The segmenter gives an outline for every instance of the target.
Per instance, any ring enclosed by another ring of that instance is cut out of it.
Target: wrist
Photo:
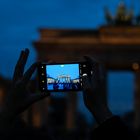
[[[103,108],[99,109],[99,108],[95,111],[96,110],[92,111],[91,112],[98,124],[101,124],[107,120],[113,117],[114,116],[110,110],[108,109],[110,108]]]

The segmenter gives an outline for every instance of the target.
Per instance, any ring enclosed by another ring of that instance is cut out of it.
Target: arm
[[[30,79],[33,73],[37,67],[38,63],[36,63],[32,64],[30,68],[24,73],[24,69],[27,59],[28,59],[29,51],[28,49],[23,50],[25,51],[21,51],[21,53],[15,68],[12,84],[12,88],[11,88],[9,93],[8,94],[3,108],[0,113],[0,129],[1,131],[6,130],[11,127],[14,121],[18,115],[24,111],[31,105],[35,102],[40,100],[50,95],[48,94],[50,93],[38,93],[40,94],[30,92],[27,87]]]
[[[84,99],[85,104],[88,109],[92,114],[99,125],[93,132],[92,134],[92,138],[90,139],[100,139],[102,138],[110,140],[115,139],[129,139],[134,140],[136,139],[135,135],[120,118],[119,116],[115,116],[111,111],[108,106],[107,101],[106,103],[106,98],[103,98],[102,88],[104,88],[103,83],[105,77],[104,70],[103,66],[98,62],[92,58],[87,56],[85,58],[87,63],[88,69],[88,75],[83,77],[83,85],[84,89],[83,93]],[[92,70],[92,74],[91,72]]]
[[[89,111],[90,111],[95,118],[98,124],[100,124],[106,120],[107,119],[113,117],[113,115],[109,108],[106,100],[103,95],[102,90],[104,82],[103,84],[103,82],[105,77],[104,70],[103,66],[98,63],[100,62],[98,62],[92,58],[87,56],[85,56],[86,62],[87,62],[88,70],[88,76],[84,76],[83,79],[83,88],[84,88],[83,92],[84,102]],[[91,73],[92,70],[92,75]]]

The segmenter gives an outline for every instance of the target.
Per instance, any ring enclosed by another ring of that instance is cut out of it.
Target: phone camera
[[[85,73],[81,76],[87,76],[87,73]]]
[[[84,67],[86,67],[85,63],[83,66]]]

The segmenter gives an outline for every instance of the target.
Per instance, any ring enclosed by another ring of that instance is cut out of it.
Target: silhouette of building
[[[73,61],[77,60],[81,60],[81,57],[86,54],[93,56],[105,64],[107,70],[125,70],[130,71],[135,73],[135,86],[136,86],[134,95],[135,105],[135,126],[137,129],[140,125],[140,95],[139,97],[140,91],[140,75],[139,71],[140,51],[140,26],[136,25],[129,25],[119,24],[119,26],[105,25],[96,30],[92,29],[87,30],[83,29],[79,30],[73,29],[39,29],[40,35],[39,40],[33,43],[38,55],[38,60],[42,61],[53,60],[56,62]],[[74,121],[76,109],[75,104],[76,106],[76,94],[72,94],[69,104],[69,109],[67,110],[66,123],[66,128],[74,128]],[[105,79],[104,84],[103,94],[104,92],[104,98],[107,98],[107,93],[106,89],[107,83]]]

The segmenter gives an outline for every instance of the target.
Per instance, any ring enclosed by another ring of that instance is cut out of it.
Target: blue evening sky
[[[105,24],[104,13],[104,6],[108,6],[111,12],[115,13],[117,7],[120,0],[19,0],[1,0],[0,3],[0,32],[1,30],[0,37],[0,74],[6,77],[12,77],[12,73],[20,52],[22,48],[23,49],[27,47],[31,50],[28,66],[36,59],[36,53],[34,48],[32,42],[38,39],[39,37],[38,29],[43,27],[48,28],[89,28],[93,29]],[[129,9],[133,5],[136,14],[140,13],[139,7],[140,1],[138,0],[124,0]]]
[[[14,67],[19,56],[20,51],[26,47],[30,49],[30,56],[28,62],[27,67],[36,60],[36,52],[31,42],[38,40],[39,36],[38,29],[41,28],[66,28],[95,29],[106,23],[104,16],[104,12],[103,10],[106,5],[114,15],[118,5],[121,0],[1,0],[0,3],[0,75],[1,75],[7,78],[11,78],[13,73]],[[117,94],[121,95],[122,99],[127,99],[122,96],[127,96],[128,100],[126,102],[130,103],[130,100],[132,101],[132,96],[131,96],[133,89],[133,75],[128,73],[124,75],[122,74],[111,73],[109,76],[109,82],[110,86],[109,89],[109,93],[112,93],[117,96]],[[140,4],[140,0],[124,0],[129,9],[132,5],[134,7],[136,15],[140,12],[139,8]],[[115,98],[114,102],[117,102],[118,99],[113,96],[109,98]],[[129,103],[129,106],[125,107],[131,107]],[[122,107],[121,103],[120,104]]]
[[[79,65],[77,64],[67,64],[63,65],[48,65],[46,71],[47,69],[47,74],[51,77],[55,78],[55,80],[58,76],[63,75],[68,75],[72,78],[71,79],[79,78]]]

